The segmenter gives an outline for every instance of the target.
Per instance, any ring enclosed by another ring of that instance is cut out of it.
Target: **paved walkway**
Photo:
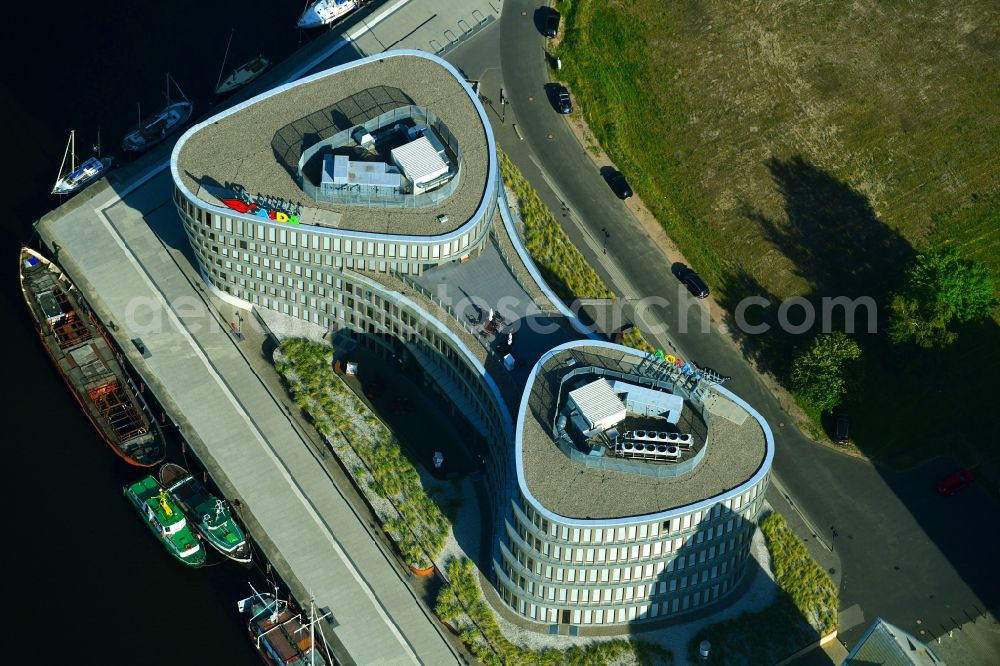
[[[135,367],[179,425],[182,433],[228,495],[241,498],[244,509],[266,533],[261,543],[285,580],[298,582],[297,596],[313,594],[318,607],[331,609],[339,626],[326,628],[356,663],[456,663],[457,655],[429,614],[336,487],[281,405],[273,398],[236,347],[231,335],[209,315],[199,291],[188,281],[150,227],[177,224],[168,172],[162,171],[121,200],[109,190],[61,216],[52,217],[38,226],[49,247],[59,246],[58,258],[105,322],[115,322],[115,333]],[[149,355],[144,359],[128,341],[140,337]]]
[[[206,306],[205,293],[189,280],[150,228],[174,229],[161,239],[176,254],[191,256],[171,201],[169,172],[155,170],[169,154],[168,145],[120,173],[130,189],[123,202],[107,184],[98,184],[38,224],[39,233],[103,319],[115,322],[114,334],[146,382],[175,419],[182,433],[229,497],[240,497],[248,522],[264,531],[258,537],[269,558],[300,599],[312,593],[318,606],[332,611],[337,624],[325,628],[340,661],[347,663],[455,663],[459,657],[433,617],[415,595],[358,512],[331,481],[330,472],[282,404],[274,398],[237,347],[228,330]],[[342,32],[325,35],[273,70],[271,76],[299,75],[391,48],[417,48],[441,53],[472,37],[499,17],[500,2],[438,3],[427,0],[393,0],[347,23]],[[139,337],[149,353],[145,360],[128,341]],[[276,84],[263,81],[249,88],[241,97],[254,94],[253,88]]]

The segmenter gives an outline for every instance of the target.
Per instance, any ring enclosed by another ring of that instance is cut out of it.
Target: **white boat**
[[[179,102],[170,103],[170,83],[172,79],[168,72],[167,77],[167,106],[152,116],[140,121],[139,126],[125,137],[123,141],[123,150],[127,152],[138,153],[146,150],[159,143],[183,126],[191,117],[193,110],[193,105],[184,95],[179,86],[177,88],[184,100]]]
[[[102,159],[99,155],[99,140],[97,149],[98,155],[89,158],[80,164],[76,165],[75,142],[75,130],[71,130],[70,135],[60,168],[52,192],[54,194],[66,195],[75,193],[99,179],[113,166],[114,158],[109,156]],[[70,161],[70,168],[65,171],[67,156]]]
[[[261,54],[251,60],[232,71],[231,74],[216,87],[216,93],[221,95],[235,90],[243,86],[257,78],[271,65],[271,61]]]
[[[297,22],[298,28],[313,28],[331,24],[341,19],[356,9],[360,3],[356,0],[318,0],[308,6]]]

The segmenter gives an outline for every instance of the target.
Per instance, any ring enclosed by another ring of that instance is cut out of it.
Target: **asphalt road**
[[[756,407],[769,421],[776,438],[775,478],[768,499],[789,517],[821,564],[831,569],[841,588],[841,638],[851,645],[878,614],[923,639],[939,636],[998,607],[1000,588],[992,572],[998,550],[996,504],[977,486],[945,499],[933,492],[934,482],[955,468],[953,460],[941,458],[904,473],[894,473],[807,440],[793,425],[742,355],[714,329],[702,330],[700,304],[684,302],[668,263],[621,201],[615,197],[585,151],[551,103],[544,87],[549,82],[544,42],[535,25],[536,2],[506,0],[500,22],[447,57],[470,77],[481,80],[481,90],[499,143],[534,186],[588,260],[627,302],[645,296],[664,296],[670,303],[647,310],[648,319],[669,325],[669,333],[652,336],[662,346],[733,377],[726,385]],[[799,513],[789,512],[788,498],[794,503]],[[500,87],[509,104],[500,105]]]

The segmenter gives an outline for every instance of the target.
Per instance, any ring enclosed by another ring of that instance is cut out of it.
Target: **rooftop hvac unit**
[[[625,440],[618,440],[613,447],[614,454],[620,457],[628,458],[674,462],[678,461],[681,456],[680,448],[675,445],[650,443]]]
[[[361,147],[367,149],[375,144],[374,137],[362,126],[357,126],[352,130],[351,135],[355,142]]]
[[[625,432],[624,439],[639,442],[643,442],[662,443],[677,446],[684,450],[690,450],[693,446],[693,436],[690,434],[640,430]]]

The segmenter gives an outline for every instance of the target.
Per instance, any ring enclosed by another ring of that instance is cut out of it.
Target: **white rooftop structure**
[[[390,153],[392,160],[413,184],[414,192],[419,193],[432,184],[440,184],[435,181],[448,174],[449,168],[448,164],[428,138],[422,135],[418,138],[397,148],[392,149]]]
[[[357,185],[367,189],[374,188],[383,188],[396,192],[402,187],[402,176],[396,168],[384,162],[366,162],[350,161],[347,155],[325,155],[324,160],[324,166],[321,183],[325,186],[339,187]]]
[[[644,387],[618,380],[610,382],[613,391],[617,394],[624,394],[625,405],[628,411],[645,416],[659,416],[665,418],[669,423],[676,424],[680,417],[683,407],[683,397],[663,391]]]
[[[611,387],[607,380],[601,378],[568,393],[568,404],[570,408],[577,411],[585,420],[591,432],[609,429],[624,420],[626,415],[626,406]]]

